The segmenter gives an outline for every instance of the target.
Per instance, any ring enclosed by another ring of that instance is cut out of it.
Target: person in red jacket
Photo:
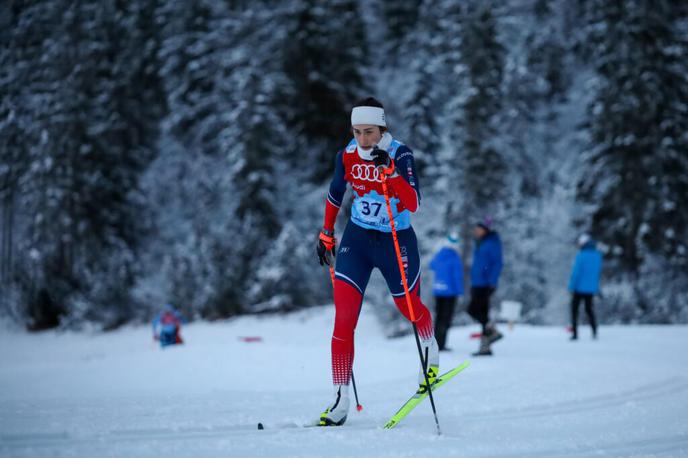
[[[343,425],[346,420],[349,407],[349,386],[354,355],[354,332],[360,312],[364,293],[373,269],[378,268],[384,277],[398,309],[410,321],[410,316],[396,256],[389,218],[382,186],[382,174],[388,172],[387,180],[391,204],[414,313],[423,351],[426,356],[428,380],[433,383],[439,371],[439,351],[434,337],[432,316],[420,298],[420,258],[416,237],[410,222],[410,215],[418,209],[421,200],[412,150],[393,138],[387,130],[383,105],[373,97],[358,102],[352,110],[351,121],[354,137],[345,148],[337,153],[335,160],[335,170],[326,201],[324,224],[319,236],[317,250],[321,265],[331,263],[336,249],[334,224],[348,184],[353,192],[351,218],[347,225],[336,255],[334,294],[336,314],[331,344],[332,358],[332,377],[335,394],[334,400],[320,416],[321,426]],[[422,367],[418,378],[421,385],[426,384]]]

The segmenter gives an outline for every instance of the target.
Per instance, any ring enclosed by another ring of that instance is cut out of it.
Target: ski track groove
[[[35,433],[0,434],[0,451],[28,447],[59,447],[89,444],[93,443],[130,442],[153,440],[185,440],[227,437],[250,434],[273,435],[287,430],[291,432],[303,432],[318,429],[294,422],[275,424],[265,423],[265,430],[258,430],[256,424],[247,424],[202,428],[147,428],[126,430],[122,429],[87,435],[76,435],[65,432]],[[593,410],[622,406],[628,402],[642,401],[674,394],[688,389],[687,378],[678,376],[609,395],[598,395],[582,399],[485,413],[465,414],[473,420],[510,420],[551,415],[573,414]],[[608,445],[600,447],[562,451],[558,450],[534,451],[524,454],[488,455],[502,457],[531,456],[582,456],[603,452],[630,454],[637,453],[639,448],[643,449],[641,453],[662,453],[679,450],[688,446],[688,434],[675,436]],[[358,429],[365,430],[376,429],[383,430],[382,426],[372,422],[347,426],[346,429]],[[457,436],[443,435],[450,438]],[[326,428],[320,431],[330,431]]]
[[[659,454],[679,451],[688,453],[688,433],[678,435],[659,437],[655,437],[651,439],[642,439],[631,441],[616,442],[597,446],[583,446],[578,448],[566,450],[555,450],[553,449],[528,451],[523,453],[519,452],[495,455],[484,455],[485,457],[498,458],[541,457],[553,458],[558,457],[604,455],[615,456],[652,456]]]
[[[572,400],[561,402],[497,411],[470,414],[472,419],[489,420],[508,420],[557,414],[557,415],[577,413],[578,412],[622,405],[629,401],[641,401],[678,393],[688,389],[688,380],[683,377],[674,377],[658,382],[651,383],[632,389],[613,394],[599,395],[578,400]]]

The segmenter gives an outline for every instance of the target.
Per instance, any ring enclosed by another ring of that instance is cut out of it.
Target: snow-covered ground
[[[518,326],[495,346],[495,358],[474,360],[468,369],[435,393],[443,435],[436,436],[429,403],[422,404],[395,430],[380,428],[416,387],[417,355],[412,337],[386,341],[370,311],[365,309],[357,333],[356,377],[364,410],[350,413],[348,424],[340,428],[304,428],[296,426],[314,420],[330,399],[329,342],[333,309],[325,307],[285,316],[243,318],[221,323],[194,323],[183,329],[186,345],[161,351],[152,341],[148,327],[131,327],[108,333],[52,333],[30,334],[3,331],[0,337],[0,456],[155,457],[167,456],[278,457],[306,456],[321,457],[512,456],[545,457],[568,456],[688,456],[688,327],[602,327],[600,341],[590,341],[588,329],[582,327],[581,340],[573,344],[561,328]],[[451,353],[443,353],[442,367],[446,369],[461,362],[478,344],[467,337],[477,328],[452,328],[450,338]],[[245,343],[239,339],[245,336],[262,336],[262,343]],[[265,431],[256,430],[257,422],[265,424]]]

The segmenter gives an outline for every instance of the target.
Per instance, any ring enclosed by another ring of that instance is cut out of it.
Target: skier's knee
[[[336,312],[334,330],[333,335],[343,339],[347,339],[353,335],[355,329],[358,316],[358,311],[355,312],[349,308],[344,308],[340,309],[338,308]]]

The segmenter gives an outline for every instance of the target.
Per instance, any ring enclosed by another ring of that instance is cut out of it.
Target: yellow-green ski
[[[415,408],[419,404],[428,396],[428,390],[424,387],[420,387],[416,392],[395,414],[384,426],[385,429],[389,429],[393,428]],[[470,365],[469,361],[464,361],[463,363],[451,370],[439,376],[431,386],[431,390],[434,391]]]

